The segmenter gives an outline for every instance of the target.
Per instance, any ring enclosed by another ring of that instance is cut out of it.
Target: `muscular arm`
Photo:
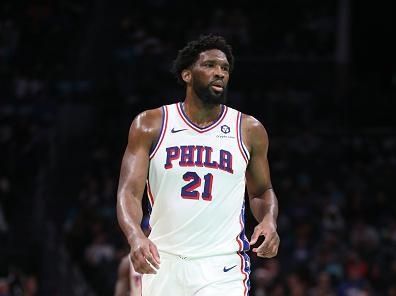
[[[162,113],[160,109],[156,109],[143,112],[136,117],[132,123],[129,131],[128,142],[122,161],[117,194],[117,216],[119,224],[131,247],[131,258],[136,270],[141,273],[154,273],[154,269],[147,264],[146,259],[153,265],[158,268],[159,257],[155,245],[148,240],[144,234],[140,226],[143,214],[142,209],[142,201],[148,170],[150,149],[158,135],[160,130],[161,124]]]
[[[256,227],[252,236],[251,244],[255,244],[260,235],[265,235],[265,240],[261,246],[252,250],[257,252],[258,256],[265,257],[274,257],[277,253],[279,242],[279,237],[276,231],[277,227],[278,205],[277,198],[271,184],[270,171],[267,156],[269,143],[267,133],[263,125],[253,117],[244,115],[243,120],[243,125],[244,139],[247,143],[250,153],[250,159],[246,174],[246,178],[250,207],[254,216],[259,223]]]

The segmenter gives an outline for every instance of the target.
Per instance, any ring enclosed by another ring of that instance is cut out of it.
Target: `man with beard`
[[[267,158],[268,138],[265,128],[258,120],[225,105],[227,87],[234,60],[232,50],[223,37],[210,34],[190,42],[179,51],[173,65],[173,72],[186,89],[184,101],[140,113],[133,121],[130,128],[128,142],[122,162],[118,190],[117,213],[119,223],[130,245],[130,257],[136,271],[142,274],[142,295],[202,296],[217,295],[239,296],[248,294],[249,286],[250,260],[246,253],[261,235],[265,237],[263,243],[252,249],[259,257],[270,258],[277,254],[279,243],[277,228],[278,202],[271,184],[269,167]],[[142,197],[146,187],[152,211],[150,219],[151,231],[148,239],[139,228],[142,215]],[[248,193],[250,208],[258,223],[249,242],[245,235],[244,225],[245,203],[245,187]]]

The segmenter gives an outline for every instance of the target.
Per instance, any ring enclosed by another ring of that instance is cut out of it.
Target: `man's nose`
[[[222,68],[220,67],[222,66],[216,66],[215,69],[215,75],[218,77],[224,78],[225,74]]]

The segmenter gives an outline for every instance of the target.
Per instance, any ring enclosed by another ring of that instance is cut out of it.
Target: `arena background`
[[[127,245],[117,224],[115,208],[120,161],[126,144],[129,125],[136,114],[144,110],[183,99],[183,91],[170,74],[169,67],[179,48],[202,33],[214,32],[224,35],[233,46],[236,61],[230,84],[229,105],[258,118],[266,126],[270,139],[269,159],[274,187],[280,201],[279,230],[281,241],[278,257],[270,260],[257,259],[252,253],[251,295],[396,295],[396,217],[395,213],[396,147],[395,91],[396,85],[395,49],[391,42],[395,35],[391,4],[348,0],[252,1],[168,1],[164,0],[132,1],[85,0],[1,0],[0,8],[0,295],[112,295],[120,258],[127,253]],[[246,217],[249,237],[255,224],[249,212]]]

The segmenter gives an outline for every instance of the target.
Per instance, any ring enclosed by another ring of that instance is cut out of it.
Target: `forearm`
[[[143,213],[140,200],[131,196],[132,195],[127,195],[120,193],[118,197],[117,208],[117,216],[120,227],[129,243],[131,243],[134,239],[134,237],[144,235],[141,229],[140,225],[143,215]]]
[[[250,197],[250,207],[254,217],[260,223],[265,220],[273,222],[276,227],[276,223],[278,215],[278,202],[277,198],[273,189],[268,189],[260,195]]]

